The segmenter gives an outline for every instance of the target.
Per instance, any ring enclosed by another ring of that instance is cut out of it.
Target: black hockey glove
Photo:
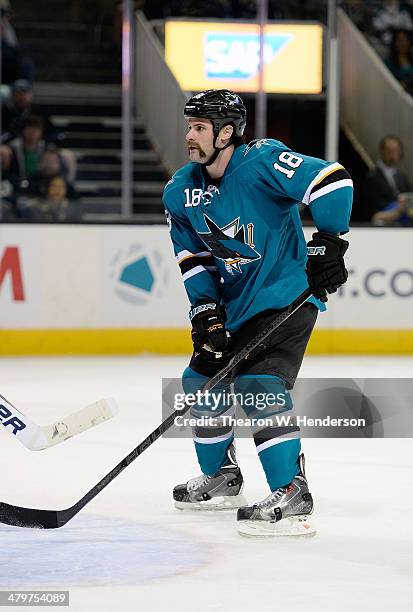
[[[343,284],[347,281],[348,275],[344,262],[344,255],[349,245],[348,242],[334,235],[321,231],[313,234],[312,239],[307,245],[307,252],[308,258],[306,268],[309,286],[314,296],[324,302],[328,301],[327,295],[335,292]]]
[[[212,300],[206,299],[197,303],[190,311],[189,316],[192,326],[192,339],[195,352],[203,355],[207,360],[216,362],[217,359],[222,359],[224,353],[228,347],[230,335],[225,328],[226,315],[223,307]]]

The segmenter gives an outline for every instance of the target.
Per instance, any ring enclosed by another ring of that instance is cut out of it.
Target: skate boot
[[[246,505],[247,501],[242,493],[243,485],[243,478],[235,458],[235,447],[232,442],[227,451],[227,460],[217,473],[211,476],[204,475],[191,479],[185,484],[181,484],[176,486],[173,491],[173,497],[175,501],[175,508],[182,510],[205,510],[214,511],[235,509]]]
[[[251,506],[240,508],[237,513],[238,531],[242,536],[259,537],[296,536],[304,535],[309,536],[315,535],[316,531],[309,518],[313,510],[313,500],[309,491],[304,469],[304,454],[299,457],[300,471],[289,485],[278,489],[271,493],[266,499]]]

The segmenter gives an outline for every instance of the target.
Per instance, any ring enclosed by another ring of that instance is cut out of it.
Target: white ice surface
[[[258,611],[282,610],[310,612],[407,611],[413,610],[412,523],[413,497],[413,459],[410,439],[312,439],[302,442],[307,456],[307,472],[316,507],[317,536],[313,538],[258,541],[241,538],[236,534],[234,513],[183,513],[174,509],[170,500],[173,485],[199,473],[190,440],[160,439],[149,448],[65,527],[55,531],[39,531],[0,526],[0,588],[69,588],[71,599],[70,611],[157,611],[202,612],[211,610]],[[72,505],[161,422],[160,377],[178,377],[186,361],[182,358],[74,358],[0,359],[0,393],[40,424],[47,424],[98,399],[111,395],[117,399],[121,415],[56,447],[36,454],[27,450],[0,428],[1,500],[13,504],[56,509]],[[413,358],[305,358],[301,376],[362,377],[412,377]],[[267,495],[267,486],[251,439],[239,440],[238,456],[246,482],[245,494],[251,503]]]

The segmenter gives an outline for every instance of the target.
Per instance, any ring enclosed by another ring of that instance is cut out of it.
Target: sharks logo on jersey
[[[214,257],[223,260],[227,271],[232,274],[236,271],[242,273],[241,266],[248,264],[261,258],[261,255],[255,250],[253,242],[253,231],[254,227],[252,223],[248,223],[246,233],[244,225],[239,226],[239,217],[234,220],[225,226],[221,228],[214,223],[205,213],[203,216],[209,232],[199,232],[199,235],[208,247]]]
[[[219,194],[219,189],[217,186],[213,185],[209,185],[206,190],[201,195],[201,202],[206,206],[208,206],[211,202],[214,195],[215,194]]]

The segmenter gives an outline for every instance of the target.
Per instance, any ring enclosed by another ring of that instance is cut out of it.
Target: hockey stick
[[[48,510],[28,508],[0,503],[0,522],[14,526],[47,529],[62,527],[70,520],[147,448],[161,436],[174,422],[176,416],[185,414],[191,406],[187,403],[182,410],[176,410],[168,417],[100,481],[75,504],[69,508],[61,510]],[[310,297],[311,293],[308,288],[284,311],[275,317],[273,321],[232,358],[229,363],[205,384],[202,390],[204,392],[213,388],[223,379],[267,337],[297,310]]]
[[[43,450],[60,443],[67,439],[80,433],[111,418],[118,412],[116,402],[110,398],[95,402],[72,414],[68,415],[62,419],[52,424],[44,426],[39,426],[22,413],[2,395],[0,395],[0,420],[6,431],[13,435],[28,449],[36,451]]]

